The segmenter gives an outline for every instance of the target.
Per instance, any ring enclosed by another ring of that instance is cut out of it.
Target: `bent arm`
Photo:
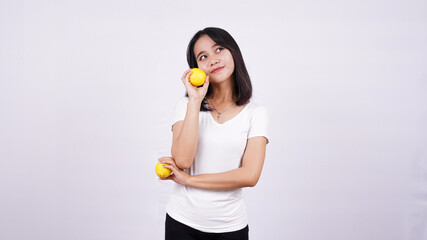
[[[242,165],[240,168],[220,173],[204,174],[193,176],[188,176],[187,180],[184,184],[192,187],[213,190],[227,190],[245,187],[254,187],[257,183],[260,177],[264,162],[266,149],[267,139],[264,137],[255,137],[247,139],[247,144],[242,161]]]
[[[187,110],[186,115],[183,121],[178,122],[174,124],[172,128],[173,134],[171,153],[175,161],[177,166],[182,169],[188,169],[192,164],[196,153],[198,141],[199,115],[200,103],[192,101],[187,102]]]

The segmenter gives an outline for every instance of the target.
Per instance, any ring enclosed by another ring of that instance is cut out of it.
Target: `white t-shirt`
[[[192,166],[186,172],[192,175],[196,175],[210,173],[218,173],[228,171],[241,167],[241,162],[248,138],[259,136],[265,136],[267,139],[268,116],[266,108],[260,106],[250,101],[241,111],[238,115],[222,124],[216,122],[209,111],[199,113],[199,131],[198,146]],[[167,213],[176,220],[195,229],[205,232],[212,232],[217,233],[235,231],[245,228],[248,223],[245,204],[243,200],[242,189],[226,190],[208,190],[184,186],[177,183],[173,193],[170,197],[166,209]],[[188,98],[186,97],[177,102],[173,118],[173,124],[184,119],[186,114],[187,108]]]

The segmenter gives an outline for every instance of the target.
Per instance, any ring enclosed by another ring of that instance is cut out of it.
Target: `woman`
[[[207,73],[206,83],[201,87],[194,87],[189,81],[191,69],[184,72],[182,80],[188,94],[176,104],[173,122],[172,158],[166,157],[158,160],[174,172],[164,180],[174,180],[178,184],[167,205],[167,212],[165,228],[166,239],[248,239],[248,221],[241,188],[255,186],[261,174],[266,151],[268,118],[266,109],[250,101],[252,94],[252,85],[239,48],[237,44],[229,33],[220,28],[207,28],[196,33],[188,45],[187,60],[190,68],[198,67]]]

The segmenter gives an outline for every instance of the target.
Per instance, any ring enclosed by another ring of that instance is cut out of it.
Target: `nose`
[[[215,58],[211,60],[211,66],[213,66],[217,64],[218,62],[219,64],[219,60]]]

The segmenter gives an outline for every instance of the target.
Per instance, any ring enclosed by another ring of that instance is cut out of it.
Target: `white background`
[[[291,1],[114,1],[110,0],[28,1],[0,0],[0,239],[86,240],[105,239],[163,239],[164,205],[173,183],[157,181],[154,170],[157,157],[168,152],[170,145],[170,119],[174,104],[185,92],[179,78],[187,68],[185,51],[189,40],[197,30],[212,26],[224,28],[232,34],[240,46],[253,82],[254,100],[270,109],[270,141],[264,169],[258,186],[244,190],[250,213],[250,239],[336,240],[427,240],[427,2],[423,0],[401,1],[317,1],[313,0]]]

